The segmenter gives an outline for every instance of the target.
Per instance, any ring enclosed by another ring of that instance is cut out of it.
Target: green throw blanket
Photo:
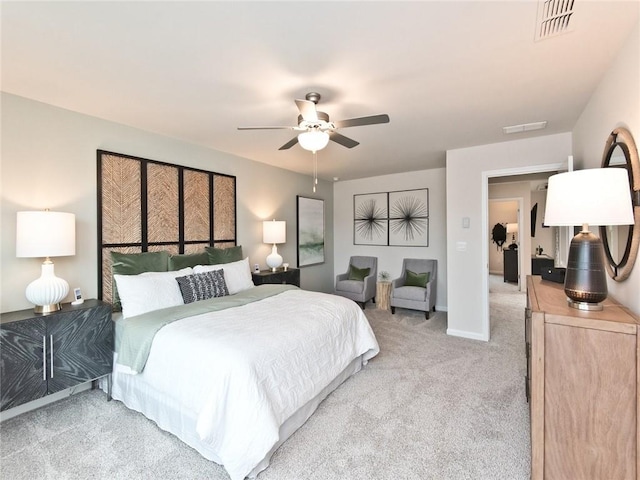
[[[146,363],[155,334],[164,326],[177,320],[206,313],[243,305],[264,299],[298,287],[290,285],[272,284],[265,284],[238,293],[231,296],[213,298],[184,305],[180,305],[150,312],[136,316],[117,320],[115,328],[115,347],[117,355],[117,363],[130,368],[134,373],[141,373]]]

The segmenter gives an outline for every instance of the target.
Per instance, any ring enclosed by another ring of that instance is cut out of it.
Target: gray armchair
[[[345,297],[360,303],[363,310],[367,301],[372,298],[375,304],[377,273],[377,257],[357,256],[350,257],[349,267],[347,273],[336,275],[335,294]],[[358,269],[369,268],[369,273],[362,281],[353,279],[349,279],[350,275],[350,266],[352,265]]]
[[[392,290],[390,298],[391,313],[395,314],[395,307],[424,311],[426,319],[429,319],[430,311],[435,311],[437,270],[437,260],[429,259],[405,259],[403,260],[402,273],[400,277],[392,281]],[[407,270],[417,274],[423,274],[429,271],[429,279],[425,287],[415,286],[406,286]]]

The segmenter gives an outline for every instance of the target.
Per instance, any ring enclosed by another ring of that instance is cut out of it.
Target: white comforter
[[[240,307],[196,316],[177,321],[164,327],[156,334],[145,369],[140,375],[160,393],[178,402],[197,418],[197,435],[211,446],[233,480],[243,479],[259,463],[278,441],[279,428],[293,413],[314,397],[356,358],[363,354],[365,362],[379,352],[377,341],[362,310],[352,301],[341,297],[302,290],[292,290]]]

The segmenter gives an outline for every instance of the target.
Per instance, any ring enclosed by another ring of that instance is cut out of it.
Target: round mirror
[[[630,274],[636,259],[640,242],[640,167],[637,150],[631,133],[623,128],[618,128],[612,132],[606,143],[602,163],[602,168],[622,168],[627,171],[629,179],[629,186],[633,202],[635,225],[611,226],[600,226],[600,236],[602,240],[607,260],[607,271],[612,278],[617,281],[624,281]]]

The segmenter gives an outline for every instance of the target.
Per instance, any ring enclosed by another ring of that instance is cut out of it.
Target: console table
[[[268,284],[291,284],[300,287],[300,269],[290,267],[286,270],[279,268],[274,272],[270,270],[264,270],[252,273],[252,280],[255,285]]]
[[[552,479],[636,479],[639,472],[637,447],[638,443],[638,398],[640,359],[638,355],[640,318],[612,299],[605,300],[603,311],[582,311],[568,307],[563,285],[528,275],[527,307],[525,311],[525,346],[527,365],[525,388],[530,407],[531,431],[531,480]]]

